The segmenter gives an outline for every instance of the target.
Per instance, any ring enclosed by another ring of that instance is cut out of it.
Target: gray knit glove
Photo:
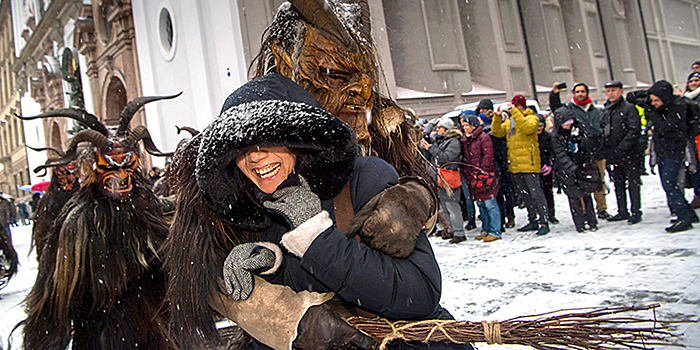
[[[271,211],[282,215],[290,225],[292,230],[298,227],[302,224],[322,211],[321,201],[317,195],[311,191],[306,181],[303,177],[299,176],[300,182],[300,186],[291,186],[276,190],[271,196],[273,200],[264,201],[263,205]]]
[[[223,271],[223,277],[227,293],[235,300],[246,300],[252,292],[253,288],[253,273],[259,273],[270,269],[275,265],[276,259],[274,251],[263,246],[253,243],[245,243],[234,246],[224,262]]]

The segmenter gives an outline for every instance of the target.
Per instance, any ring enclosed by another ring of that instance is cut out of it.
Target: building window
[[[176,26],[173,20],[172,12],[169,8],[169,6],[163,6],[159,12],[158,19],[158,28],[161,54],[167,61],[171,61],[173,58],[175,53],[177,38]]]
[[[466,53],[457,3],[455,0],[445,0],[431,1],[428,3],[424,0],[421,2],[423,13],[424,24],[426,29],[431,61],[433,70],[467,70],[467,64],[465,60]]]

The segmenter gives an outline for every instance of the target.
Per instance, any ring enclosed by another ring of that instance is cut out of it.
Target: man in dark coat
[[[620,81],[612,81],[605,84],[607,98],[603,115],[605,128],[604,133],[604,148],[607,166],[614,183],[618,210],[618,214],[607,220],[615,222],[627,220],[630,225],[641,222],[641,201],[640,188],[641,184],[640,171],[637,167],[638,163],[634,157],[637,153],[638,142],[641,130],[641,121],[636,107],[626,101],[622,97],[624,93],[623,86]],[[627,196],[626,189],[628,185],[631,205],[631,217],[627,208]]]
[[[686,200],[682,191],[678,186],[677,181],[680,168],[684,160],[686,146],[688,141],[700,134],[699,110],[697,105],[688,102],[682,97],[673,95],[673,87],[669,82],[662,80],[657,82],[648,90],[636,91],[627,96],[629,101],[644,106],[646,118],[653,124],[653,140],[663,188],[666,193],[671,211],[679,217],[672,221],[672,225],[666,228],[667,232],[673,233],[692,229],[692,223],[698,222],[698,217],[692,207]]]
[[[574,96],[570,102],[565,104],[561,103],[559,94],[561,90],[557,87],[558,83],[555,82],[549,96],[550,106],[551,111],[556,111],[559,107],[563,106],[570,110],[576,118],[586,130],[586,134],[595,137],[602,137],[604,130],[602,112],[594,106],[589,94],[589,87],[584,83],[580,82],[574,85],[573,90]],[[599,219],[607,219],[612,216],[607,212],[607,205],[605,195],[605,190],[601,185],[601,190],[593,194],[596,204],[596,209]],[[604,179],[605,173],[605,155],[602,148],[594,151],[596,163],[599,169],[601,175],[601,179]]]

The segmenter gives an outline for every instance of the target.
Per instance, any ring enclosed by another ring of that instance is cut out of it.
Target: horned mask
[[[25,120],[54,117],[66,117],[74,119],[86,125],[88,129],[81,130],[71,139],[67,149],[60,157],[48,159],[45,164],[38,167],[33,171],[38,172],[53,167],[63,167],[67,169],[77,156],[78,145],[84,142],[90,143],[94,148],[95,163],[93,168],[96,181],[100,184],[104,195],[117,200],[123,200],[127,198],[133,187],[133,175],[138,170],[140,155],[138,142],[143,141],[144,149],[150,154],[156,156],[171,156],[173,153],[162,153],[154,145],[149,132],[144,126],[139,126],[131,130],[130,122],[136,112],[144,105],[150,102],[178,97],[181,93],[175,95],[163,96],[140,97],[128,102],[122,111],[119,120],[119,125],[115,128],[108,128],[95,116],[86,111],[72,108],[59,109],[32,117],[16,117]]]

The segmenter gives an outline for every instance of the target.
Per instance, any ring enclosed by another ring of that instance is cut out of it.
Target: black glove
[[[298,335],[291,345],[295,349],[368,349],[378,349],[378,345],[376,341],[348,324],[342,317],[343,313],[350,314],[334,301],[329,301],[323,304],[314,306],[309,308],[300,321],[298,328]]]
[[[405,181],[389,188],[374,197],[360,209],[349,225],[348,236],[359,235],[363,243],[372,248],[392,257],[399,258],[404,258],[411,254],[415,247],[416,240],[422,228],[433,214],[437,201],[432,190],[419,178],[410,178]]]
[[[318,196],[310,190],[306,180],[299,175],[300,185],[281,188],[276,190],[271,196],[271,200],[264,201],[262,205],[272,212],[278,213],[284,217],[293,229],[297,227],[322,211],[321,202]]]
[[[245,243],[234,246],[224,262],[223,271],[223,277],[227,293],[230,294],[233,300],[246,300],[252,292],[253,288],[253,273],[265,272],[273,267],[276,261],[275,252],[267,247],[254,243]]]

